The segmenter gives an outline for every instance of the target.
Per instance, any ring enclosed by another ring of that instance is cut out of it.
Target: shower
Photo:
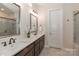
[[[79,11],[75,11],[77,12],[74,12],[74,17],[73,15],[74,19],[74,55],[75,55],[79,56]]]

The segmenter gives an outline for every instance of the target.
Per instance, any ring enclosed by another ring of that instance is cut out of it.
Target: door
[[[61,9],[56,9],[54,10],[49,10],[49,40],[48,44],[49,42],[49,47],[62,48],[63,44],[63,20],[62,16],[63,18],[62,11]]]

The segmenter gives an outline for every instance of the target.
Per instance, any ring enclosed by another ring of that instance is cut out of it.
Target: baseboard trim
[[[68,51],[74,51],[73,47],[72,49],[68,48],[62,48],[63,50]]]
[[[59,48],[66,51],[76,51],[78,49],[68,48]],[[49,48],[49,46],[47,45],[45,45],[45,48]]]

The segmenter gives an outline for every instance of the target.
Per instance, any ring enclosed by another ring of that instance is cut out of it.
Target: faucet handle
[[[10,44],[12,44],[11,40],[12,40],[14,44],[16,39],[12,38],[10,38],[9,43]]]
[[[9,43],[9,44],[13,44],[11,42],[12,39],[13,41],[13,38],[10,38]]]
[[[2,46],[7,46],[7,43],[5,42],[1,42],[1,44],[5,44]]]

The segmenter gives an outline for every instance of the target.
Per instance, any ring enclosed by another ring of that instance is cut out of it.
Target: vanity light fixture
[[[33,15],[38,17],[38,14],[33,11],[35,10],[30,10],[30,13],[33,14]]]

